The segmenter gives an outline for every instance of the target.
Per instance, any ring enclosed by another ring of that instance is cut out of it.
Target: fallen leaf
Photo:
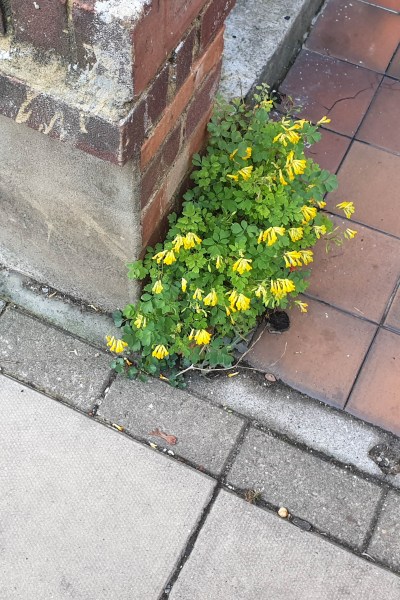
[[[233,377],[238,375],[240,373],[238,372],[232,372],[234,373],[230,373],[229,372],[228,377]]]
[[[265,374],[265,379],[268,381],[272,382],[276,382],[276,378],[273,374],[267,373],[269,374]]]
[[[170,445],[176,445],[177,441],[177,437],[176,436],[167,434],[163,432],[158,428],[155,429],[155,430],[149,433],[149,435],[159,437],[165,441]]]
[[[157,449],[158,445],[157,447],[157,444],[151,443],[149,443],[150,447],[154,448],[152,449]]]
[[[123,431],[124,429],[125,428],[117,424],[113,423],[112,422],[112,427],[118,430],[119,431]]]

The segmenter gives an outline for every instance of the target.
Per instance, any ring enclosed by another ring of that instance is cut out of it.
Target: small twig
[[[219,371],[217,372],[224,371],[229,371],[236,368],[244,358],[255,346],[262,336],[266,328],[266,324],[255,341],[251,345],[240,357],[237,362],[233,365],[229,367],[211,368],[203,368],[194,366],[193,364],[178,373],[175,377],[178,377],[189,371],[194,370],[207,373],[212,372]],[[257,370],[250,367],[241,367],[246,369]],[[286,351],[286,345],[285,347],[285,353]]]

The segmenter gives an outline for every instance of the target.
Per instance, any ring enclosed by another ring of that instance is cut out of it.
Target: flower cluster
[[[313,260],[313,247],[321,238],[332,239],[338,243],[344,238],[351,239],[357,233],[349,227],[339,236],[329,215],[324,211],[326,194],[336,188],[336,178],[304,155],[305,147],[319,140],[318,126],[329,121],[324,117],[316,126],[304,119],[295,120],[285,115],[279,122],[268,118],[272,104],[263,90],[255,96],[256,104],[250,109],[240,102],[219,105],[209,125],[209,145],[204,156],[195,155],[194,187],[185,194],[181,216],[170,215],[170,228],[164,243],[148,249],[145,259],[129,265],[130,278],[145,280],[142,296],[137,304],[130,304],[121,312],[115,312],[115,323],[123,327],[123,340],[108,342],[112,353],[129,349],[129,365],[121,358],[116,359],[118,368],[133,376],[140,372],[170,374],[172,368],[198,364],[209,367],[231,365],[232,349],[237,340],[246,336],[266,309],[286,308],[291,300],[306,290],[308,272],[306,268]],[[353,202],[344,201],[336,205],[349,219],[354,211]],[[301,312],[307,312],[307,303],[301,300],[293,300]]]

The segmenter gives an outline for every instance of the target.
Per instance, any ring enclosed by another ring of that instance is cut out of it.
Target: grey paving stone
[[[5,300],[4,302],[1,298],[0,301],[0,315],[3,310],[5,306]]]
[[[375,530],[368,549],[368,553],[373,557],[378,559],[392,568],[400,572],[400,497],[397,493],[390,491],[386,499]]]
[[[190,375],[188,389],[199,392],[204,397],[215,403],[228,406],[271,429],[287,436],[295,441],[302,443],[344,463],[352,465],[365,472],[383,479],[384,477],[377,465],[368,457],[368,451],[374,446],[381,443],[392,444],[395,436],[380,430],[343,412],[334,409],[306,396],[279,383],[268,383],[262,374],[255,373],[247,374],[242,372],[238,377],[215,376],[210,379],[194,374]]]
[[[319,529],[357,548],[361,547],[371,523],[377,503],[381,495],[380,487],[364,480],[343,469],[339,468],[274,437],[251,429],[227,478],[232,485],[245,489],[261,490],[264,499],[274,505],[286,507],[291,514],[306,520]]]
[[[206,476],[161,455],[48,398],[0,375],[0,517],[1,527],[0,598],[6,600],[58,600],[72,598],[79,600],[157,600],[178,560],[185,545],[212,493],[214,482]]]
[[[98,416],[111,422],[123,426],[127,432],[156,444],[205,468],[214,473],[220,472],[243,426],[243,420],[228,412],[196,398],[184,391],[172,387],[158,380],[150,380],[145,383],[119,378],[112,385],[109,392],[99,408]],[[178,439],[176,445],[170,445],[161,438],[150,434],[157,429]]]
[[[400,580],[397,576],[370,563],[313,534],[305,533],[276,517],[226,492],[221,492],[216,501],[198,538],[191,555],[182,570],[170,594],[170,600],[258,600],[397,600],[400,596]]]
[[[114,325],[110,317],[69,298],[45,285],[38,283],[26,276],[9,269],[0,269],[0,295],[32,314],[95,345],[104,350],[106,334],[120,336],[120,331]]]
[[[62,332],[16,310],[7,309],[0,319],[0,366],[4,372],[24,382],[33,384],[39,389],[56,396],[84,410],[90,410],[101,392],[110,373],[110,357]]]

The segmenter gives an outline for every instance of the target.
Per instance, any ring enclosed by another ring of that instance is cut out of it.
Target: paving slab
[[[237,498],[226,492],[221,491],[200,534],[190,557],[183,568],[169,596],[170,600],[221,600],[253,600],[257,598],[279,600],[374,600],[398,600],[400,593],[400,580],[397,576],[374,565],[316,536],[301,531],[275,516]]]
[[[0,313],[2,312],[6,305],[5,301],[1,299],[0,300]]]
[[[235,415],[201,400],[182,390],[176,389],[165,383],[154,379],[147,382],[131,381],[120,377],[112,385],[109,392],[99,408],[97,415],[101,418],[124,427],[128,433],[156,444],[174,454],[185,458],[215,474],[220,473],[244,425],[244,421]],[[158,435],[153,435],[157,430],[176,437],[176,444],[172,445]]]
[[[5,600],[42,600],[75,598],[81,600],[158,600],[201,513],[213,490],[214,482],[206,476],[163,456],[88,418],[7,378],[0,376],[0,517],[1,528],[0,597]]]
[[[374,533],[367,551],[372,557],[377,559],[400,572],[400,495],[394,492],[390,491],[385,501]]]
[[[339,461],[353,466],[368,474],[383,478],[381,470],[368,456],[369,450],[376,445],[384,443],[390,446],[398,442],[397,438],[347,414],[325,405],[277,382],[271,383],[266,381],[264,375],[257,373],[248,374],[242,371],[239,376],[232,378],[222,375],[207,377],[197,374],[191,374],[188,383],[189,391],[200,394],[212,402],[229,407],[258,422],[267,428],[284,435],[296,442],[303,444]]]
[[[227,478],[230,484],[239,488],[260,491],[262,499],[278,507],[286,507],[292,515],[305,520],[320,530],[354,547],[361,549],[375,513],[382,491],[380,487],[355,475],[272,436],[256,430],[251,429]]]
[[[110,374],[110,357],[90,346],[17,310],[9,308],[0,318],[0,366],[3,372],[21,381],[32,384],[39,389],[57,397],[85,411],[91,408],[99,396]]]

